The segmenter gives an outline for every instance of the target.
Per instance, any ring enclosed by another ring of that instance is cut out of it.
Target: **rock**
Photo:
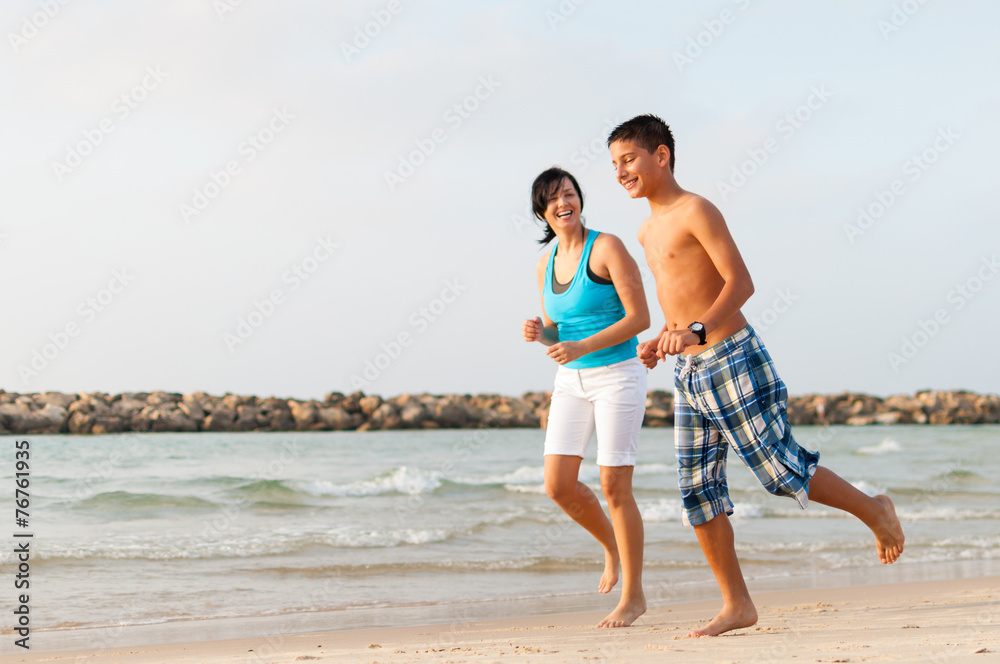
[[[338,406],[319,408],[318,415],[319,421],[323,423],[324,427],[335,431],[356,429],[362,423],[363,419],[361,415],[356,413],[352,414]]]
[[[125,419],[130,419],[136,414],[142,411],[147,405],[144,399],[141,400],[123,397],[120,399],[112,402],[111,406],[112,414]]]
[[[33,410],[30,406],[22,403],[4,403],[0,405],[0,415],[19,416],[30,414]]]
[[[198,426],[180,409],[176,407],[172,408],[154,407],[153,411],[146,415],[149,426],[148,430],[156,432],[168,432],[172,431],[183,432],[193,432],[198,431]]]
[[[180,402],[183,398],[181,394],[173,393],[168,393],[160,391],[156,391],[149,394],[146,399],[146,403],[150,405],[156,406],[164,404]]]
[[[186,415],[191,421],[199,422],[205,419],[206,415],[205,411],[199,403],[195,401],[183,401],[178,404],[178,409]]]
[[[47,392],[34,396],[35,403],[42,407],[49,404],[60,407],[67,410],[73,402],[77,401],[79,395],[73,394],[65,394],[53,392]]]
[[[237,407],[237,418],[233,428],[237,431],[253,431],[260,428],[259,418],[261,411],[260,407],[249,405],[241,405]]]
[[[902,418],[902,413],[898,412],[886,412],[882,413],[879,413],[873,416],[874,422],[883,425],[889,425],[898,424]]]
[[[982,395],[976,400],[975,405],[976,412],[980,414],[982,423],[1000,423],[1000,396],[996,395]]]
[[[295,429],[295,422],[289,410],[273,410],[267,415],[268,419],[268,428],[273,431],[290,431]]]
[[[26,435],[31,434],[57,434],[67,431],[69,415],[66,408],[49,403],[39,410],[31,411],[22,403],[0,405],[0,418],[4,427],[14,434]]]
[[[96,417],[91,432],[93,434],[108,434],[119,433],[125,431],[125,424],[122,418],[117,416],[110,416],[106,417]]]
[[[370,429],[379,429],[384,430],[397,429],[401,427],[402,422],[392,403],[384,402],[373,412],[366,423]]]
[[[230,431],[234,422],[236,421],[236,411],[225,407],[221,407],[216,409],[206,417],[202,425],[202,431]]]
[[[224,406],[233,410],[237,410],[239,406],[247,405],[252,406],[257,404],[257,399],[253,396],[242,396],[228,393],[222,397],[222,402]]]
[[[200,392],[183,395],[161,391],[108,395],[100,392],[75,394],[47,393],[21,395],[0,390],[0,433],[113,433],[123,431],[244,431],[428,429],[533,427],[546,425],[551,397],[549,392],[525,392],[520,398],[495,394],[461,395],[402,394],[388,399],[358,392],[345,396],[337,391],[327,394],[322,401],[234,395],[213,396]],[[898,395],[881,398],[863,394],[810,395],[788,398],[788,415],[791,425],[847,424],[857,426],[877,424],[971,424],[1000,423],[1000,395],[982,395],[961,390],[944,392],[925,390],[912,396]],[[673,394],[662,389],[647,393],[644,426],[670,426],[673,422]]]
[[[197,404],[200,406],[208,397],[207,393],[201,392],[196,392],[192,393],[186,394],[182,396],[182,402],[188,404]]]
[[[647,408],[645,414],[646,418],[653,419],[659,419],[664,420],[671,416],[672,412],[660,407],[651,407]]]
[[[363,392],[358,391],[351,394],[344,398],[340,405],[349,413],[355,413],[362,414],[360,403],[365,396]]]
[[[313,425],[317,423],[317,408],[315,402],[299,402],[289,399],[288,404],[297,430],[311,430]]]
[[[646,406],[643,421],[643,426],[654,427],[661,427],[672,426],[674,419],[674,414],[672,408],[668,409],[662,406],[662,401],[656,401],[651,398],[646,400],[648,405],[651,402],[657,405]]]
[[[789,399],[787,406],[787,410],[789,423],[794,426],[801,425],[812,425],[820,423],[820,419],[815,410],[807,400],[797,399]]]
[[[72,413],[68,420],[68,432],[72,434],[90,434],[96,420],[95,416],[88,412],[82,412],[78,411]]]
[[[78,412],[83,413],[88,413],[92,412],[93,406],[89,400],[85,399],[82,399],[75,401],[68,407],[68,411],[71,415]]]
[[[422,404],[412,402],[400,410],[399,417],[404,428],[421,428],[423,423],[427,416],[427,412]]]
[[[383,403],[382,397],[375,395],[362,397],[359,402],[360,411],[365,417],[370,418],[380,408]]]
[[[405,393],[393,398],[384,401],[386,401],[393,404],[397,410],[401,411],[408,406],[412,404],[421,404],[421,398],[407,393]]]
[[[470,419],[468,411],[460,405],[446,401],[438,403],[432,411],[433,420],[440,426],[444,428],[463,428],[469,423]]]

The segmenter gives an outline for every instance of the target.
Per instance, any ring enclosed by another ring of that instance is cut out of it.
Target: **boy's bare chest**
[[[695,238],[685,231],[664,224],[657,227],[652,227],[648,229],[644,238],[644,246],[647,263],[654,272],[669,273],[688,268],[703,251]]]

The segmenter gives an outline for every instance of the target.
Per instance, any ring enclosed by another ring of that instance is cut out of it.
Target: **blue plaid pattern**
[[[679,486],[683,503],[683,522],[688,525],[700,525],[723,513],[733,514],[733,505],[728,494],[726,474],[726,455],[730,444],[767,491],[775,495],[794,497],[803,509],[808,505],[808,483],[817,467],[820,454],[802,449],[792,436],[786,413],[787,392],[768,353],[751,327],[747,326],[737,333],[695,356],[679,355],[675,370],[675,441],[678,463]]]

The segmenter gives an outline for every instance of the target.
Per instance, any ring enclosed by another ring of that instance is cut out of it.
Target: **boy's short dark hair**
[[[580,208],[582,213],[584,201],[582,190],[574,176],[567,171],[558,167],[552,167],[538,175],[533,183],[531,197],[532,211],[539,220],[545,223],[545,236],[538,242],[546,244],[556,237],[555,233],[544,218],[545,211],[548,206],[549,198],[553,196],[562,183],[563,179],[568,179],[574,188],[580,200]]]
[[[650,114],[637,116],[618,125],[609,135],[607,143],[609,148],[615,141],[629,140],[634,142],[652,154],[657,150],[660,145],[664,145],[668,148],[670,153],[669,166],[672,173],[674,172],[675,158],[674,138],[668,125],[660,117]]]

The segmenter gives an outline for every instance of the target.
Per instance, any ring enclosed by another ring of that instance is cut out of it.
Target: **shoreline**
[[[616,605],[619,592],[599,596],[591,592],[525,598],[419,604],[395,606],[367,606],[333,610],[250,616],[170,620],[164,622],[100,627],[47,628],[31,630],[32,652],[61,653],[89,650],[119,651],[151,644],[162,646],[189,643],[212,643],[218,641],[245,641],[263,635],[287,640],[309,634],[326,634],[332,644],[342,635],[447,628],[470,624],[491,623],[497,628],[523,620],[540,622],[583,616],[602,618]],[[754,598],[776,595],[796,596],[809,593],[842,592],[871,587],[902,588],[918,584],[946,587],[989,580],[1000,587],[1000,561],[981,560],[863,566],[819,575],[808,573],[774,576],[747,576],[747,583]],[[668,574],[649,574],[644,584],[650,612],[682,612],[686,606],[719,607],[719,591],[706,565],[704,579],[677,585]],[[10,644],[15,637],[8,627],[0,631],[0,653],[11,654]]]
[[[55,392],[22,394],[0,391],[0,435],[73,434],[106,434],[136,432],[362,431],[414,429],[545,428],[551,392],[528,392],[517,398],[493,394],[465,395],[405,394],[389,398],[357,392],[347,395],[331,391],[321,401],[234,395],[213,396],[205,393],[129,392],[113,395],[99,392],[66,394]],[[1000,424],[1000,395],[957,391],[944,392],[922,391],[912,396],[895,395],[884,398],[855,393],[798,396],[788,398],[788,418],[791,425],[844,425],[857,426],[911,424]],[[668,427],[673,425],[673,394],[662,390],[648,391],[643,427]]]
[[[207,639],[185,629],[188,640],[171,643],[140,641],[127,646],[104,641],[105,647],[91,650],[75,645],[65,649],[6,655],[6,662],[110,661],[143,664],[168,661],[219,664],[242,662],[289,662],[307,660],[342,662],[503,662],[516,655],[532,655],[532,661],[553,662],[602,661],[606,662],[663,661],[664,655],[685,662],[752,661],[785,661],[793,647],[801,661],[959,661],[992,662],[1000,658],[1000,575],[941,580],[912,580],[894,583],[753,592],[760,616],[758,625],[715,638],[686,639],[686,631],[709,620],[720,605],[717,598],[654,604],[632,627],[608,631],[592,627],[607,611],[564,612],[541,615],[335,631],[308,626],[294,635],[261,629],[252,637]]]

